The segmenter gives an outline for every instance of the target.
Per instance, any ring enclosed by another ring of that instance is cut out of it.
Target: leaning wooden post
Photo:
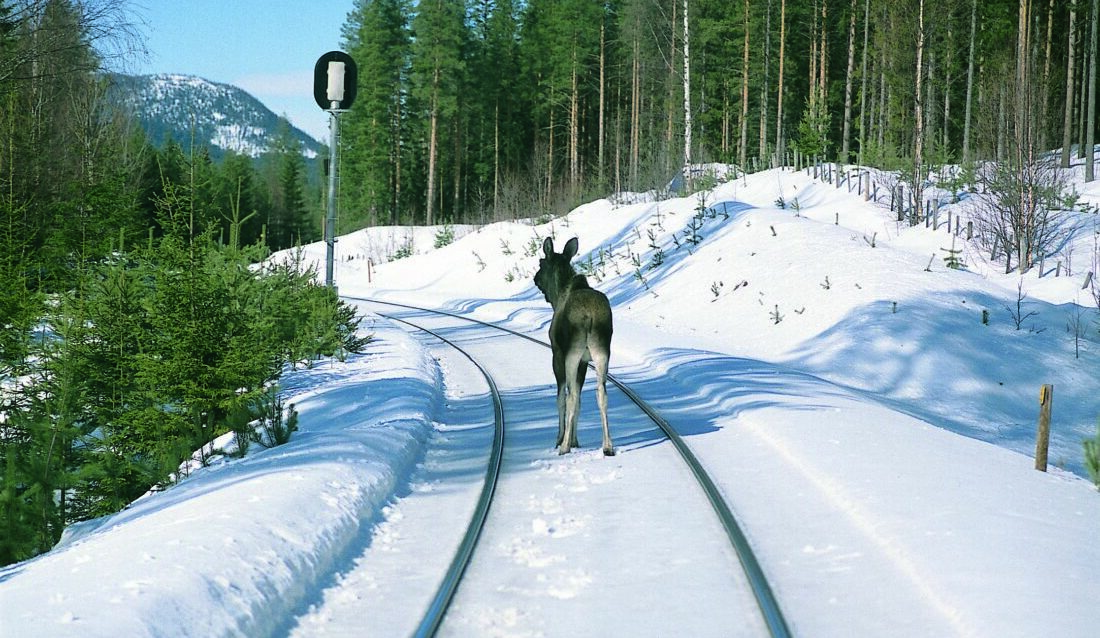
[[[1042,384],[1040,394],[1040,412],[1035,457],[1035,469],[1045,472],[1047,471],[1051,413],[1053,389],[1053,384]]]

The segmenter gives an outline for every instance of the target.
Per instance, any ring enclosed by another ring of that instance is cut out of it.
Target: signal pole
[[[357,92],[357,68],[353,59],[342,51],[330,51],[320,57],[315,65],[314,96],[318,105],[330,114],[330,137],[327,211],[324,229],[324,240],[326,244],[326,287],[335,288],[334,277],[334,256],[336,211],[337,156],[339,128],[338,119],[339,114],[350,109]]]

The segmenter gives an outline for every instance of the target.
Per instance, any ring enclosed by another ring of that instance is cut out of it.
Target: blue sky
[[[323,53],[340,48],[342,27],[354,0],[139,0],[131,5],[142,27],[149,56],[143,60],[135,60],[132,68],[125,71],[142,74],[161,73],[183,73],[238,86],[249,92],[278,114],[287,116],[293,124],[322,141],[327,141],[328,115],[317,106],[312,97],[314,63]]]

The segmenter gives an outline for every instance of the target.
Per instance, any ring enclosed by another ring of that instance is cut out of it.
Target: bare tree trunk
[[[974,78],[976,41],[977,7],[977,0],[972,0],[971,25],[969,44],[966,96],[962,150],[962,160],[964,164],[970,160],[970,142]]]
[[[605,147],[604,142],[605,130],[605,27],[601,22],[600,33],[599,74],[598,137],[598,148],[597,152],[598,172],[598,182],[602,187],[604,184],[604,174],[605,170],[604,161]]]
[[[400,99],[395,99],[394,120],[393,125],[396,132],[393,152],[394,154],[394,196],[393,205],[391,213],[391,225],[397,225],[400,217],[401,191],[402,189],[402,156],[401,149],[402,145],[400,124],[402,112]]]
[[[827,39],[828,30],[827,11],[828,0],[821,0],[821,11],[818,32],[820,39],[818,48],[819,60],[817,67],[818,74],[817,83],[817,95],[815,115],[824,114],[828,112],[827,99],[828,44]],[[826,139],[828,130],[820,130],[821,139]],[[815,117],[815,121],[824,126],[823,122],[825,121],[823,117]]]
[[[860,121],[858,163],[862,165],[868,118],[867,91],[868,79],[867,75],[868,67],[867,62],[868,58],[867,54],[869,34],[869,6],[870,0],[865,0],[864,11],[863,47],[861,55],[861,77],[860,100]]]
[[[640,133],[640,45],[636,29],[633,42],[633,51],[632,80],[630,146],[629,175],[629,181],[632,188],[637,185],[638,173]]]
[[[943,106],[943,113],[941,139],[942,148],[946,151],[949,147],[949,129],[951,110],[951,92],[950,88],[953,84],[953,78],[951,72],[954,66],[954,47],[948,47],[945,68],[945,72]],[[952,29],[949,26],[947,38],[949,42],[953,41]]]
[[[759,157],[763,160],[767,155],[768,125],[768,103],[767,94],[769,82],[770,60],[770,39],[772,0],[768,0],[767,4],[765,24],[765,41],[763,50],[764,70],[760,93],[759,146]]]
[[[1064,113],[1061,158],[1061,167],[1069,168],[1072,142],[1074,85],[1075,33],[1076,4],[1070,4],[1069,10],[1068,43],[1066,79],[1066,96]]]
[[[750,27],[749,14],[749,0],[744,0],[743,6],[744,24],[744,41],[743,54],[741,103],[739,158],[741,169],[746,171],[747,159],[747,132],[748,100],[749,36]]]
[[[1005,112],[1005,103],[1006,99],[1005,92],[1005,85],[1002,83],[998,85],[998,119],[995,158],[997,162],[1003,162],[1005,157],[1005,152],[1004,148],[1005,140],[1006,119]]]
[[[683,58],[684,76],[683,80],[684,136],[684,167],[689,168],[692,160],[692,135],[691,92],[690,75],[690,40],[688,10],[688,0],[683,0]]]
[[[458,109],[453,120],[454,126],[453,180],[452,208],[449,221],[456,222],[463,220],[464,214],[462,203],[463,199],[462,186],[463,182],[462,178],[463,164],[463,133],[461,121],[457,114],[462,112],[461,98],[459,98]]]
[[[666,111],[666,124],[664,158],[664,167],[666,175],[671,169],[670,160],[673,155],[672,144],[675,131],[674,123],[676,110],[674,93],[676,84],[675,78],[676,68],[675,59],[677,54],[676,37],[678,26],[677,20],[678,6],[674,1],[672,7],[672,18],[670,27],[671,53],[668,62],[668,73]]]
[[[1047,149],[1049,136],[1049,104],[1050,78],[1053,32],[1054,0],[1049,0],[1046,23],[1046,37],[1044,49],[1044,61],[1042,79],[1040,90],[1041,95],[1039,125],[1038,124],[1039,140],[1038,148]]]
[[[839,160],[845,163],[849,161],[852,97],[855,51],[856,20],[857,8],[856,0],[851,0],[849,30],[847,68],[845,87],[845,98],[841,154]]]
[[[924,126],[923,131],[926,142],[935,139],[936,133],[934,128],[935,124],[935,120],[933,117],[933,108],[936,102],[934,79],[938,70],[936,56],[936,51],[933,49],[928,51],[928,60],[925,75],[927,79],[926,86],[926,94],[923,103],[926,107],[923,112],[924,116]]]
[[[1014,118],[1014,155],[1013,159],[1020,182],[1017,227],[1025,230],[1016,239],[1018,272],[1023,275],[1030,266],[1030,246],[1027,239],[1030,233],[1026,231],[1034,225],[1034,216],[1035,196],[1032,180],[1027,178],[1027,170],[1033,163],[1033,125],[1030,106],[1031,72],[1029,66],[1030,57],[1028,53],[1031,45],[1030,30],[1030,0],[1020,0],[1019,4],[1015,99]]]
[[[430,118],[429,139],[429,161],[427,181],[426,206],[426,225],[434,225],[435,197],[438,147],[438,120],[439,116],[438,95],[437,87],[432,94]],[[440,71],[436,69],[433,76],[433,84],[438,87],[439,77]]]
[[[731,125],[732,121],[731,110],[731,103],[729,97],[729,91],[723,91],[723,106],[721,124],[721,155],[726,158],[731,151]]]
[[[493,217],[492,221],[500,221],[499,210],[500,186],[500,136],[499,101],[494,106],[494,172],[493,195]]]
[[[924,21],[924,0],[920,0],[918,4],[918,22],[916,60],[916,76],[914,96],[914,118],[915,122],[914,143],[913,207],[910,224],[915,224],[921,222],[923,187],[923,143],[924,133],[923,100],[923,60],[925,44]]]
[[[1077,110],[1076,157],[1080,159],[1084,158],[1085,129],[1088,94],[1088,67],[1089,63],[1088,38],[1084,31],[1086,27],[1082,26],[1082,36],[1083,44],[1080,63],[1081,69],[1078,91]]]
[[[1100,0],[1093,0],[1092,4],[1089,47],[1087,122],[1085,134],[1085,181],[1090,182],[1094,180],[1094,174],[1095,154],[1094,149],[1096,94],[1096,57],[1098,6],[1100,6]]]
[[[785,16],[785,12],[786,0],[780,0],[781,7],[780,12],[780,41],[777,98],[776,129],[776,153],[782,162],[785,150],[783,123],[783,109],[785,48],[786,34],[785,27],[786,23]]]
[[[572,63],[570,83],[570,95],[568,132],[569,182],[570,188],[575,188],[579,179],[579,95],[577,68],[577,51],[575,45],[572,54]]]
[[[879,83],[878,106],[877,110],[878,122],[876,128],[876,140],[878,148],[883,149],[885,142],[885,133],[886,101],[888,93],[888,86],[886,80],[886,65],[881,59],[878,64],[879,76]],[[886,11],[884,7],[884,18]]]
[[[554,108],[551,107],[549,115],[549,134],[547,154],[546,182],[545,187],[545,205],[549,207],[551,200],[553,179],[554,167]],[[551,89],[551,94],[553,93],[553,89]]]

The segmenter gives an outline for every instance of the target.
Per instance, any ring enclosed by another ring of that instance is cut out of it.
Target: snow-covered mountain
[[[235,86],[209,81],[195,76],[176,74],[142,75],[138,76],[115,74],[110,77],[120,99],[135,115],[154,144],[161,144],[169,136],[184,145],[194,131],[196,141],[208,144],[215,156],[230,150],[257,158],[270,148],[275,139],[279,117],[250,94]],[[309,158],[317,157],[322,151],[323,145],[304,132],[291,126],[292,135],[302,143],[304,155]]]

